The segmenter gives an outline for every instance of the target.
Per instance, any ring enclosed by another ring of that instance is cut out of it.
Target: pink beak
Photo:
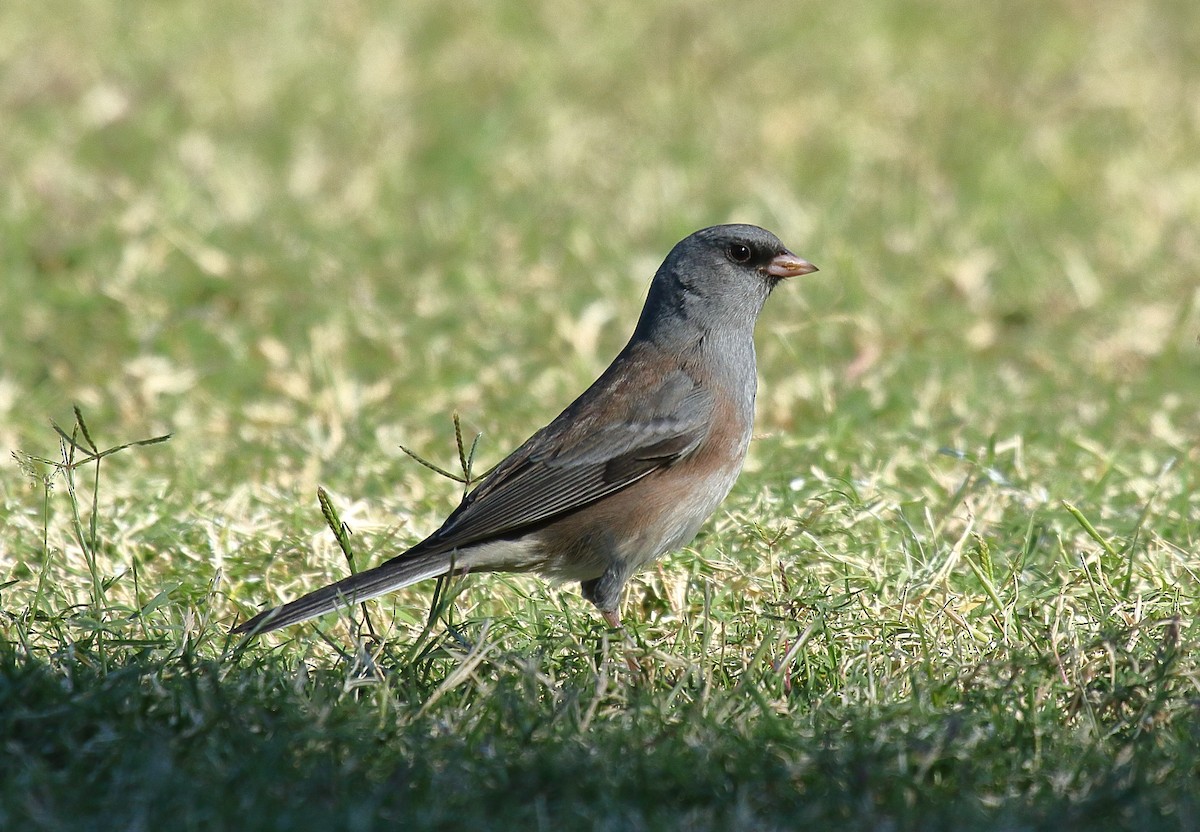
[[[778,278],[785,278],[799,276],[818,271],[816,266],[788,251],[784,251],[773,258],[764,269],[766,274]]]

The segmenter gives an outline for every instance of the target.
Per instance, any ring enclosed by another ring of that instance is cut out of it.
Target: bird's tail
[[[231,630],[234,635],[247,633],[261,634],[304,621],[335,610],[348,607],[427,579],[447,574],[456,566],[456,552],[435,551],[418,553],[411,550],[372,569],[353,575],[309,593],[294,601],[262,612]]]

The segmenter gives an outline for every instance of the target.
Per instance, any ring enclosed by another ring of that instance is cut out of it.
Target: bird
[[[392,592],[424,580],[450,574],[499,571],[534,572],[554,582],[576,581],[610,627],[621,628],[620,603],[627,580],[665,553],[686,546],[729,493],[742,468],[752,434],[757,381],[754,328],[766,301],[780,281],[818,271],[816,266],[790,251],[773,233],[754,225],[728,224],[699,229],[676,244],[651,280],[643,309],[628,342],[598,379],[550,422],[499,463],[428,537],[391,559],[254,616],[233,628],[232,633],[257,635],[291,625]]]

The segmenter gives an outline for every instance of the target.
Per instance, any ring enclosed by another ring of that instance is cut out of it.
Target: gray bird
[[[742,467],[751,436],[757,380],[753,328],[768,296],[782,279],[814,272],[816,267],[790,252],[774,234],[752,225],[722,225],[699,230],[676,245],[656,273],[632,337],[604,373],[565,410],[498,465],[429,537],[392,559],[255,616],[234,628],[233,633],[263,633],[310,619],[449,572],[532,571],[556,581],[580,581],[582,593],[613,627],[620,627],[619,604],[627,580],[664,553],[686,545],[729,492]]]

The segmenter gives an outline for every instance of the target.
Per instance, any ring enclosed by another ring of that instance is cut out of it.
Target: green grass
[[[1193,829],[1200,825],[1200,496],[1200,280],[1200,14],[1192,4],[749,4],[477,5],[466,16],[435,3],[121,5],[85,2],[0,6],[0,166],[8,186],[0,205],[0,448],[21,452],[0,476],[0,829],[195,829],[536,828]],[[477,471],[491,466],[591,382],[628,336],[653,270],[674,241],[698,227],[727,220],[765,224],[822,271],[779,288],[760,323],[759,435],[740,483],[694,544],[639,577],[625,600],[626,635],[607,631],[575,589],[512,576],[472,577],[449,586],[430,627],[431,584],[370,604],[371,637],[358,611],[239,645],[226,631],[264,604],[291,599],[349,569],[317,506],[321,486],[350,530],[356,568],[384,559],[436,528],[462,489],[410,460],[400,444],[454,470],[454,412],[479,443]],[[72,435],[78,405],[98,450],[172,433],[169,442],[123,449],[96,463],[61,446],[50,420]]]

